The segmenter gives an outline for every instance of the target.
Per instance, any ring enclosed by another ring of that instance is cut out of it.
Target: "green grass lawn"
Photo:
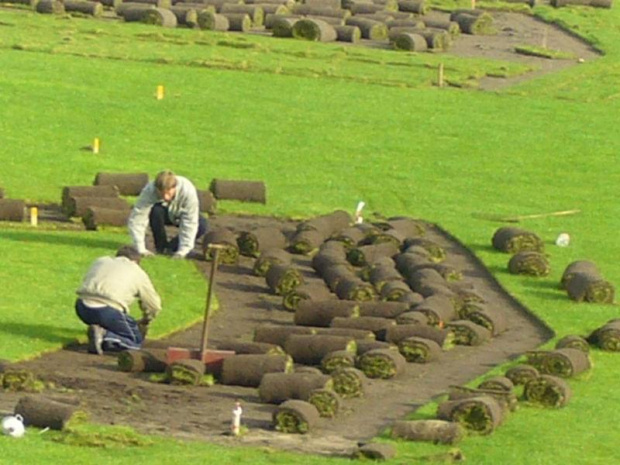
[[[564,266],[576,259],[593,259],[610,282],[620,283],[616,257],[620,254],[618,202],[620,136],[617,130],[620,13],[616,10],[540,7],[535,10],[547,20],[570,25],[606,52],[606,57],[496,93],[432,86],[437,64],[442,61],[460,86],[488,73],[518,74],[525,70],[509,65],[437,55],[414,55],[378,50],[184,30],[164,31],[151,27],[81,19],[55,18],[3,11],[0,20],[0,183],[8,197],[58,203],[63,185],[91,184],[97,171],[146,171],[152,175],[167,167],[193,180],[199,188],[206,188],[212,178],[265,180],[268,191],[267,206],[221,202],[220,211],[302,217],[325,213],[337,208],[353,210],[360,199],[367,203],[367,214],[408,215],[439,223],[472,249],[511,293],[554,328],[558,335],[587,332],[620,313],[617,306],[574,304],[557,287]],[[0,301],[0,358],[25,359],[83,337],[84,329],[73,313],[74,293],[91,260],[129,241],[125,231],[69,232],[0,225],[1,280],[6,285]],[[469,438],[459,446],[470,463],[554,464],[559,463],[607,464],[618,460],[615,406],[620,399],[614,383],[620,373],[620,360],[613,354],[594,353],[594,368],[588,378],[571,381],[576,397],[560,412],[522,407],[491,437]],[[19,443],[0,437],[1,463],[167,463],[217,460],[222,463],[323,463],[341,460],[252,449],[225,448],[151,438],[147,444],[90,448],[56,443],[34,432]],[[524,215],[579,208],[577,216],[539,218],[521,224],[545,239],[553,273],[539,279],[510,276],[505,269],[509,257],[490,248],[492,233],[503,224],[476,219],[474,213]],[[158,259],[144,262],[163,298],[164,309],[152,332],[160,336],[201,318],[206,284],[191,264]],[[446,448],[401,443],[397,463],[411,463],[415,457],[445,452]],[[571,234],[571,247],[557,248],[552,243],[561,231]],[[96,136],[103,142],[99,156],[83,150]],[[158,84],[165,85],[167,98],[158,102],[153,95]]]

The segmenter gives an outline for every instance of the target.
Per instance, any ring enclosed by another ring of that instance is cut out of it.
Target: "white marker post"
[[[35,206],[34,206],[30,208],[30,225],[36,227],[38,224],[38,208]]]
[[[365,201],[359,201],[357,205],[355,213],[355,224],[359,224],[363,223],[362,211],[365,205]]]
[[[231,432],[233,436],[238,436],[240,432],[241,416],[243,411],[240,402],[236,402],[232,413]]]
[[[94,154],[98,154],[100,150],[100,139],[98,138],[94,138],[92,146],[92,153]]]
[[[164,97],[164,86],[162,85],[158,85],[157,87],[156,96],[157,100],[162,100]]]

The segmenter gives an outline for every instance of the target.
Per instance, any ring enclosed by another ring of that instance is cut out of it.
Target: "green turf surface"
[[[439,223],[471,248],[509,291],[555,329],[559,337],[571,333],[583,334],[618,314],[618,306],[574,304],[557,287],[563,268],[574,259],[593,259],[609,281],[620,284],[617,193],[620,140],[617,129],[620,13],[616,10],[541,7],[536,10],[547,19],[571,25],[605,51],[606,57],[496,93],[432,87],[436,64],[445,60],[449,77],[453,69],[460,83],[501,70],[502,64],[329,45],[184,31],[163,31],[145,26],[17,14],[3,11],[0,20],[0,183],[9,197],[58,203],[63,185],[91,184],[97,171],[147,171],[152,174],[169,167],[205,188],[213,177],[264,180],[268,189],[267,206],[221,202],[221,211],[308,217],[342,207],[352,211],[359,200],[367,201],[367,214],[411,215]],[[123,232],[85,233],[46,231],[0,225],[1,277],[6,289],[0,300],[0,358],[27,358],[83,336],[83,327],[73,315],[74,292],[90,262],[129,240]],[[617,355],[596,353],[591,376],[571,382],[576,397],[563,411],[522,408],[489,438],[469,438],[460,446],[470,463],[613,463],[618,460],[615,406],[619,399],[614,388],[620,369]],[[191,460],[246,463],[322,463],[340,460],[289,454],[152,440],[154,445],[111,449],[58,445],[33,432],[21,443],[0,437],[1,463],[127,463],[186,463]],[[546,240],[552,273],[541,279],[510,276],[506,270],[508,256],[490,249],[490,240],[499,223],[476,219],[472,214],[524,215],[579,208],[579,215],[529,220],[521,224]],[[164,312],[154,325],[153,334],[163,334],[202,317],[205,283],[189,262],[171,263],[162,258],[145,264],[164,300]],[[443,453],[446,447],[399,444],[400,457],[393,463],[410,463],[413,457]],[[572,234],[569,248],[556,248],[552,242],[561,231]],[[96,136],[103,142],[99,156],[82,149]],[[166,98],[158,102],[153,95],[158,84],[166,85]],[[522,72],[509,66],[507,74]]]

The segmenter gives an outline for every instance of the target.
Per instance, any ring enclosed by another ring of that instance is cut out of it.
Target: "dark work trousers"
[[[149,215],[149,223],[153,236],[157,253],[176,252],[179,247],[179,239],[178,235],[168,241],[165,226],[170,225],[177,226],[172,223],[169,217],[168,208],[161,203],[156,203],[152,208]],[[199,216],[198,230],[196,236],[196,240],[206,233],[208,226],[207,220],[201,215]]]
[[[134,318],[127,314],[111,306],[95,307],[90,307],[84,304],[81,299],[77,299],[75,306],[76,312],[78,316],[85,324],[90,325],[94,324],[100,326],[106,330],[103,340],[102,347],[104,351],[115,351],[131,349],[139,349],[143,341],[143,337]]]

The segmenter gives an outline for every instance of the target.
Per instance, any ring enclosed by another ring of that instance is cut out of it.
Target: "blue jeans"
[[[143,341],[143,337],[134,318],[127,314],[111,306],[95,307],[90,307],[84,304],[81,299],[77,299],[75,305],[76,314],[81,321],[88,325],[99,325],[107,331],[104,335],[102,347],[104,351],[117,351],[131,349],[139,349]]]
[[[165,253],[168,251],[173,253],[177,251],[179,247],[179,239],[178,235],[168,241],[165,226],[169,225],[178,226],[173,224],[169,217],[168,208],[161,203],[155,203],[152,208],[149,215],[149,223],[153,236],[157,253]],[[208,221],[201,215],[198,216],[198,228],[195,239],[197,240],[207,232],[208,228]]]

